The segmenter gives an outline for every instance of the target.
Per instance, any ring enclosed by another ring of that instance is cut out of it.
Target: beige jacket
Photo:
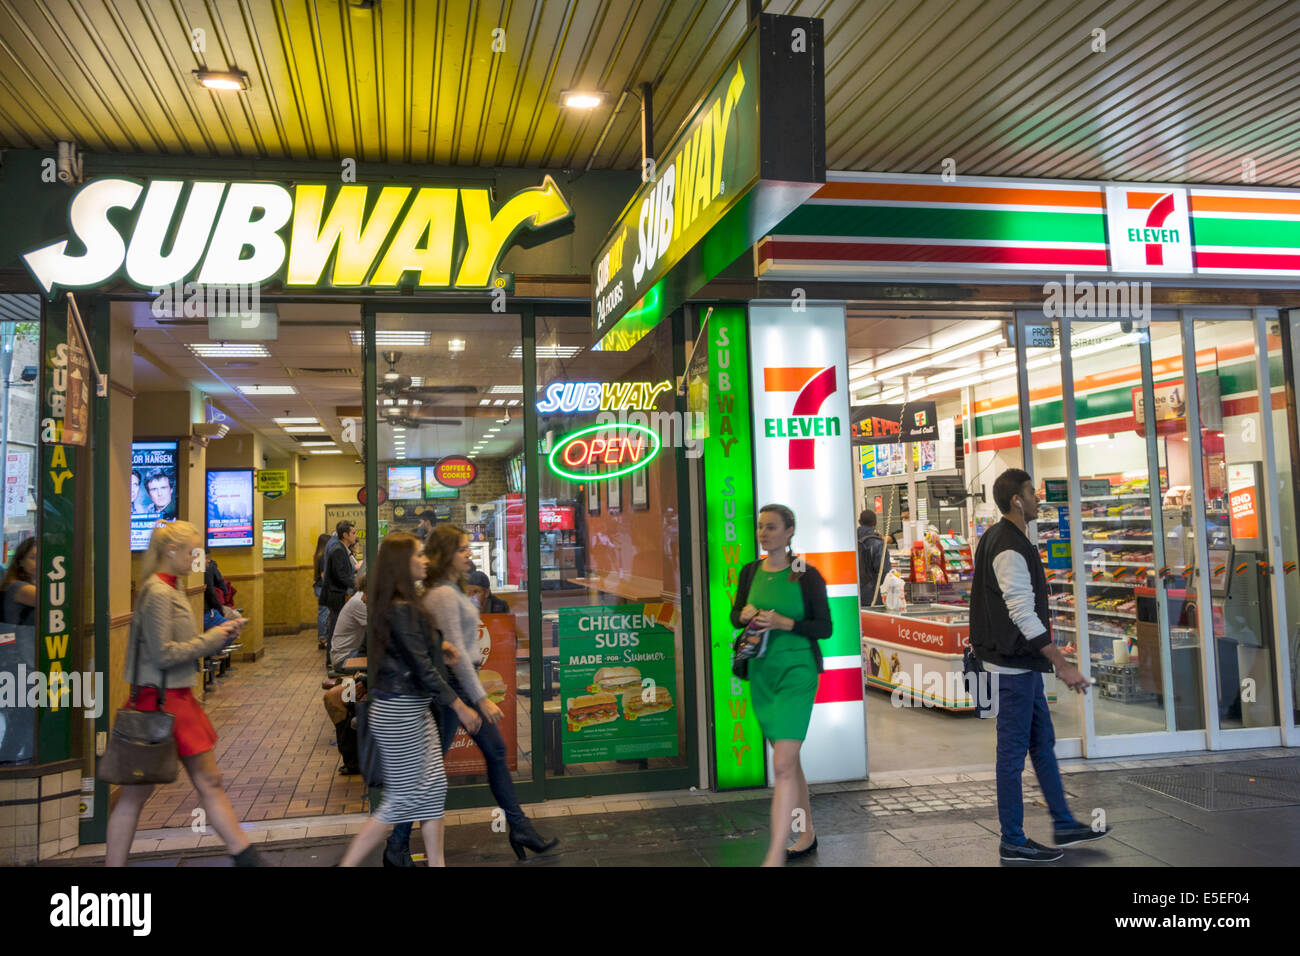
[[[124,678],[128,683],[132,683],[137,644],[142,654],[138,677],[139,686],[162,687],[165,674],[167,689],[193,687],[197,680],[196,661],[219,650],[225,641],[224,633],[214,628],[200,635],[197,630],[194,613],[184,592],[172,587],[155,575],[145,581],[138,592],[128,642]]]

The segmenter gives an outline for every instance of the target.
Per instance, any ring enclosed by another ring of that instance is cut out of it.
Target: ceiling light
[[[522,385],[494,385],[488,390],[490,394],[517,394],[522,395],[523,391]]]
[[[512,399],[507,401],[507,406],[511,407],[520,405],[520,400],[516,399]]]
[[[237,390],[246,395],[284,395],[297,394],[297,390],[294,386],[284,385],[239,385]]]
[[[454,353],[464,352],[466,345],[464,338],[452,338],[448,340],[448,348],[449,352]]]
[[[318,419],[314,417],[278,417],[271,419],[277,424],[282,426],[287,425],[296,425],[319,424]]]
[[[430,333],[426,331],[414,330],[376,330],[375,337],[377,346],[393,345],[410,346],[428,346],[430,337]],[[352,345],[359,347],[362,343],[362,330],[350,330],[349,334]]]
[[[927,357],[907,364],[889,368],[875,375],[876,379],[897,379],[919,369],[935,366],[945,366],[951,364],[952,360],[968,356],[996,345],[1005,345],[1002,333],[988,335],[959,347],[934,351]],[[865,376],[863,380],[868,380],[874,376]]]
[[[480,406],[491,405],[491,399],[485,398],[480,400],[479,404]]]
[[[263,345],[255,343],[187,343],[187,348],[196,356],[202,358],[263,358],[271,356],[269,350]]]
[[[227,71],[214,71],[203,69],[193,70],[193,75],[205,88],[216,91],[242,91],[249,89],[249,78],[247,73],[241,70]]]
[[[323,447],[334,446],[335,442],[331,441],[305,441],[298,443],[303,447]]]
[[[311,426],[306,424],[305,426],[284,426],[283,429],[286,433],[293,434],[326,434],[326,429],[320,425]]]
[[[583,346],[536,345],[534,348],[537,359],[565,359],[573,357],[583,350]],[[515,345],[508,357],[515,359],[523,359],[522,345]]]
[[[561,92],[561,103],[564,107],[574,109],[594,109],[602,105],[604,101],[604,93],[599,91],[566,90]]]
[[[336,449],[314,449],[310,451],[310,454],[317,455],[332,455],[343,454],[343,450],[335,448]]]

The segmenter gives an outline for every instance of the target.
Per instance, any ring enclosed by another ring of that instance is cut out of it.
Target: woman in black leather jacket
[[[369,727],[379,749],[384,780],[382,801],[349,846],[340,866],[355,866],[381,842],[391,824],[420,821],[429,866],[443,866],[443,812],[447,785],[438,730],[430,706],[451,706],[466,726],[478,726],[479,715],[461,701],[446,682],[440,641],[433,640],[434,629],[419,602],[415,582],[424,578],[428,564],[414,535],[399,532],[387,535],[381,544],[367,599],[372,627],[369,654]]]

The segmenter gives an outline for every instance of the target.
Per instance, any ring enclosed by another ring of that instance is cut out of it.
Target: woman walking
[[[153,710],[159,707],[159,687],[164,690],[163,710],[174,716],[173,730],[179,758],[200,797],[200,804],[213,828],[224,839],[238,866],[255,866],[261,863],[256,849],[249,842],[221,785],[221,776],[212,751],[218,737],[192,690],[197,674],[193,663],[234,641],[245,622],[243,618],[227,620],[199,635],[193,611],[178,581],[192,571],[192,553],[202,545],[198,529],[188,522],[175,521],[155,527],[141,565],[141,580],[135,606],[125,665],[125,678],[132,683],[130,700],[138,710]],[[153,784],[125,784],[108,820],[106,866],[125,866],[142,808],[153,791]]]
[[[433,628],[418,600],[416,582],[424,578],[428,563],[414,535],[398,531],[383,538],[374,573],[369,575],[370,587],[367,605],[373,626],[369,652],[369,727],[379,751],[384,780],[382,801],[349,846],[340,866],[355,866],[381,842],[389,826],[420,820],[429,866],[443,866],[443,816],[447,785],[442,760],[442,747],[430,705],[451,709],[466,726],[478,730],[478,716],[458,699],[444,677],[441,646],[432,640]]]
[[[331,535],[322,533],[318,536],[318,540],[313,560],[314,576],[313,590],[318,604],[317,626],[318,632],[318,649],[325,649],[329,610],[322,598],[322,588],[324,568],[324,559],[326,547],[330,540]]]
[[[804,565],[797,571],[791,542],[795,529],[795,516],[787,506],[771,503],[760,510],[757,527],[759,546],[767,555],[742,568],[731,620],[736,627],[745,627],[745,639],[758,647],[757,656],[747,662],[754,712],[765,737],[773,743],[775,785],[771,810],[771,838],[763,866],[778,866],[817,850],[817,838],[812,823],[809,789],[800,764],[800,750],[809,726],[823,660],[817,642],[830,637],[832,629],[826,583],[815,567]],[[786,845],[792,833],[796,843]]]

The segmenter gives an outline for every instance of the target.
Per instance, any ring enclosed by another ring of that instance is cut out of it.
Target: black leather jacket
[[[427,618],[409,605],[399,603],[391,608],[388,615],[389,635],[388,647],[376,666],[369,668],[369,690],[381,693],[431,697],[438,706],[451,706],[458,698],[449,684],[442,654],[440,633],[431,631]]]

